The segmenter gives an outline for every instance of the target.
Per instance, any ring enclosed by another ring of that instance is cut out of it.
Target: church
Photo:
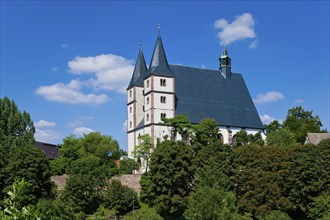
[[[235,134],[239,131],[243,129],[249,134],[255,134],[261,131],[263,139],[266,139],[263,132],[264,127],[257,112],[242,75],[231,71],[231,60],[225,47],[219,59],[219,70],[214,70],[169,64],[166,55],[160,34],[159,32],[152,56],[149,67],[147,68],[141,46],[140,48],[133,73],[127,89],[127,122],[128,144],[128,154],[130,155],[136,145],[140,144],[139,135],[149,134],[154,144],[158,140],[163,141],[165,136],[171,137],[171,127],[162,124],[162,118],[172,118],[176,115],[183,114],[187,115],[191,123],[196,124],[205,118],[211,118],[215,119],[219,127],[219,136],[225,144],[232,144],[235,140]],[[174,137],[178,140],[183,139],[178,135]]]

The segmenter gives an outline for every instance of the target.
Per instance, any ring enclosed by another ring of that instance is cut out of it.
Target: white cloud
[[[127,118],[122,125],[122,131],[126,132],[127,130]]]
[[[55,72],[57,72],[59,68],[60,67],[54,66],[56,67],[52,67],[51,70]]]
[[[40,86],[36,91],[37,94],[43,96],[46,100],[59,102],[63,103],[74,104],[89,104],[93,105],[98,104],[103,104],[109,101],[109,99],[107,95],[103,94],[97,95],[92,93],[88,94],[83,94],[81,91],[81,87],[82,87],[84,83],[79,81],[80,80],[71,80],[69,84],[59,83],[53,85],[47,86]]]
[[[48,143],[54,143],[59,144],[61,141],[61,136],[58,132],[51,130],[45,129],[45,130],[37,128],[34,136],[37,141]]]
[[[70,122],[69,122],[67,126],[70,128],[82,127],[86,120],[87,121],[95,119],[93,117],[89,117],[81,116],[82,117],[78,117],[73,120]]]
[[[273,91],[269,91],[271,92],[268,92],[264,94],[258,94],[256,99],[252,100],[255,102],[253,103],[259,104],[263,104],[276,101],[281,100],[285,98],[283,94],[279,92]]]
[[[244,13],[240,15],[236,17],[236,18],[232,23],[228,23],[228,21],[224,18],[216,20],[214,24],[215,29],[218,29],[219,31],[217,35],[222,45],[228,45],[236,41],[245,39],[247,38],[252,39],[256,38],[256,33],[254,29],[255,24],[256,22],[254,17],[249,13]],[[253,47],[257,46],[257,42],[253,43],[249,47]]]
[[[134,69],[134,60],[129,60],[123,57],[111,54],[101,54],[101,55],[86,57],[77,57],[73,60],[68,63],[69,68],[69,72],[75,74],[82,74],[86,73],[95,74],[95,77],[90,79],[86,83],[90,86],[97,90],[101,89],[123,93],[126,93],[126,88],[131,77],[132,73]]]
[[[303,103],[305,101],[302,99],[297,99],[293,102],[296,103]]]
[[[283,119],[276,119],[267,114],[263,114],[265,115],[260,115],[260,118],[263,123],[264,124],[268,124],[275,120],[279,121],[279,123],[283,123]]]
[[[36,128],[47,127],[51,127],[56,126],[56,123],[55,122],[51,122],[44,120],[39,120],[38,122],[34,123],[34,125]]]
[[[88,134],[95,131],[91,129],[86,127],[78,127],[74,129],[73,133],[77,135],[81,136],[85,134]]]
[[[69,47],[69,45],[65,43],[64,43],[60,45],[62,46],[61,47],[65,49]]]
[[[258,40],[254,40],[254,41],[250,43],[249,48],[253,49],[257,47],[258,43]]]

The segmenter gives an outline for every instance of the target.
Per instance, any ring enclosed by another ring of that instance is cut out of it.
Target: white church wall
[[[163,109],[173,109],[174,97],[174,95],[172,94],[156,93],[154,93],[154,108]],[[165,103],[160,102],[163,101],[164,101],[165,98]]]
[[[159,109],[154,109],[154,115],[153,113],[154,119],[154,123],[158,123],[162,122],[161,118],[161,114],[166,114],[166,118],[173,118],[174,116],[174,112],[173,110]]]
[[[172,78],[156,76],[153,76],[153,88],[155,91],[168,92],[174,92],[174,79]],[[165,80],[165,85],[163,84],[161,84],[161,80]]]
[[[143,120],[144,116],[143,108],[144,104],[144,98],[143,91],[143,87],[136,87],[136,107],[135,111],[136,123],[135,127],[136,126]]]

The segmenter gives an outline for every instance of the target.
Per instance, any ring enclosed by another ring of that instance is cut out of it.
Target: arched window
[[[149,103],[149,97],[147,97],[147,106]]]
[[[220,133],[218,133],[217,137],[223,144],[224,139],[223,135]]]
[[[161,113],[161,119],[166,118],[166,113]]]
[[[161,104],[162,103],[166,103],[166,97],[165,96],[161,96],[160,99]]]
[[[148,85],[146,85],[148,89],[149,85],[149,80],[147,80],[146,84]]]
[[[149,121],[149,114],[147,114],[147,116],[146,120]]]
[[[160,79],[160,85],[162,86],[166,86],[166,79]]]
[[[132,97],[132,90],[129,91],[129,96]]]
[[[132,111],[132,107],[130,107],[129,110],[130,114]]]
[[[132,126],[132,122],[130,120],[130,129]]]
[[[236,145],[237,143],[237,138],[235,134],[232,138],[232,145]]]

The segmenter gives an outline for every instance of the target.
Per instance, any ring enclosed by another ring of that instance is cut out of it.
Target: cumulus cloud
[[[79,81],[80,80],[71,80],[69,84],[59,83],[48,86],[41,86],[36,90],[36,94],[43,96],[46,100],[59,102],[63,103],[74,104],[92,104],[90,105],[102,104],[108,102],[109,100],[108,96],[104,94],[97,95],[93,93],[87,94],[81,93],[81,89],[84,83]]]
[[[78,127],[74,129],[73,133],[79,136],[81,136],[85,134],[88,134],[92,132],[96,132],[95,131],[89,128],[85,127]]]
[[[53,130],[45,129],[45,130],[37,128],[35,133],[34,136],[36,140],[41,142],[50,143],[58,144],[60,143],[62,138],[61,139],[61,134]]]
[[[280,122],[278,123],[283,123],[283,119],[276,119],[267,114],[263,114],[265,115],[260,115],[260,118],[263,123],[263,124],[267,124],[271,123],[271,122],[276,120]]]
[[[269,91],[271,92],[268,92],[264,94],[258,94],[256,99],[252,100],[255,102],[253,103],[259,104],[263,104],[276,101],[281,100],[285,98],[283,94],[279,92],[273,91]]]
[[[52,122],[44,120],[39,120],[38,122],[34,123],[34,125],[36,128],[47,127],[51,127],[56,126],[56,123],[54,122]]]
[[[217,35],[220,41],[221,45],[228,45],[236,41],[246,39],[252,39],[256,38],[256,33],[254,29],[256,21],[252,14],[248,13],[244,13],[238,16],[237,16],[235,20],[230,23],[224,18],[219,19],[214,22],[214,25],[215,29],[219,30],[218,34]],[[257,41],[253,41],[250,45],[250,48],[253,48],[257,46]]]
[[[87,57],[77,57],[73,60],[68,63],[69,72],[73,74],[94,74],[96,76],[87,81],[88,85],[98,90],[101,89],[122,93],[126,93],[126,88],[131,77],[132,73],[134,69],[134,60],[129,60],[123,57],[112,54],[104,54],[100,55]]]
[[[293,102],[296,103],[303,103],[305,101],[302,99],[297,99]]]

